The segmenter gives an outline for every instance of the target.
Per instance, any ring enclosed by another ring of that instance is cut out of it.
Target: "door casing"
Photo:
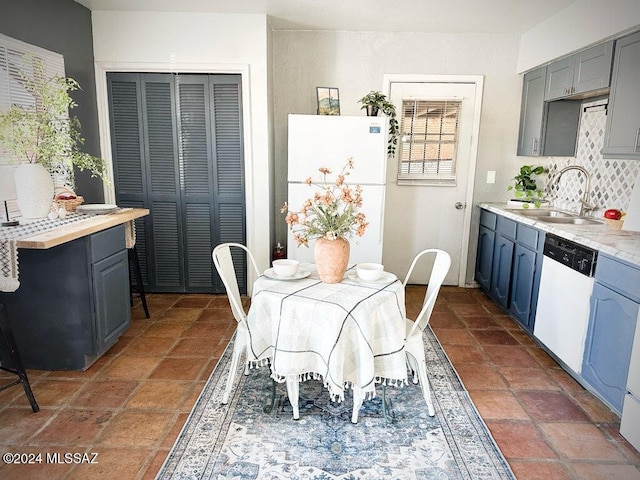
[[[458,280],[458,286],[466,286],[467,265],[469,256],[469,248],[475,174],[477,159],[479,131],[482,102],[484,75],[433,75],[411,74],[386,74],[383,78],[383,86],[382,91],[389,99],[391,95],[391,88],[393,83],[454,83],[475,84],[476,93],[473,116],[472,132],[465,197],[464,203],[466,204],[463,215],[462,239]]]

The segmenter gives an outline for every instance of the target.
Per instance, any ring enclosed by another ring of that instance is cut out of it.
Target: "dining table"
[[[401,386],[407,383],[407,368],[404,347],[406,339],[406,318],[404,286],[393,273],[384,272],[378,280],[365,282],[357,276],[355,266],[348,269],[340,283],[322,283],[313,264],[301,264],[297,273],[290,277],[280,277],[271,269],[266,270],[253,284],[251,304],[247,316],[248,339],[247,362],[252,367],[268,364],[274,381],[293,386],[294,395],[288,388],[295,418],[299,417],[297,405],[297,386],[300,381],[315,379],[322,381],[332,401],[343,402],[346,390],[352,388],[354,405],[351,422],[357,423],[358,412],[364,400],[375,396],[377,384]]]

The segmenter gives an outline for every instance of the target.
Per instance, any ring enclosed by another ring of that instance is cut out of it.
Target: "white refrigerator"
[[[306,185],[305,180],[310,176],[316,184],[323,178],[318,168],[327,167],[333,172],[326,178],[333,182],[350,156],[353,160],[354,167],[346,178],[346,183],[353,187],[357,184],[362,186],[363,205],[361,210],[366,216],[369,225],[362,237],[354,236],[350,238],[350,265],[362,262],[371,262],[382,263],[382,249],[386,172],[387,126],[385,117],[308,115],[290,114],[288,118],[288,190],[287,201],[291,210],[299,210],[304,201],[318,191],[317,187]],[[314,240],[309,242],[309,247],[297,245],[289,230],[287,246],[287,257],[304,262],[313,262],[313,252]]]

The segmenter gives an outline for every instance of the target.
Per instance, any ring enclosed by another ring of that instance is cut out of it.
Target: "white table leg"
[[[299,383],[297,379],[287,379],[286,383],[288,396],[293,409],[293,419],[295,420],[299,419]]]
[[[364,393],[361,388],[354,385],[353,388],[353,406],[352,417],[351,422],[355,424],[358,422],[359,411],[363,403],[364,399]]]

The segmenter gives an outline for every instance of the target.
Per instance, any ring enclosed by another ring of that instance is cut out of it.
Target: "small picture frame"
[[[316,87],[317,97],[317,115],[340,115],[339,92],[338,88],[328,87]]]

